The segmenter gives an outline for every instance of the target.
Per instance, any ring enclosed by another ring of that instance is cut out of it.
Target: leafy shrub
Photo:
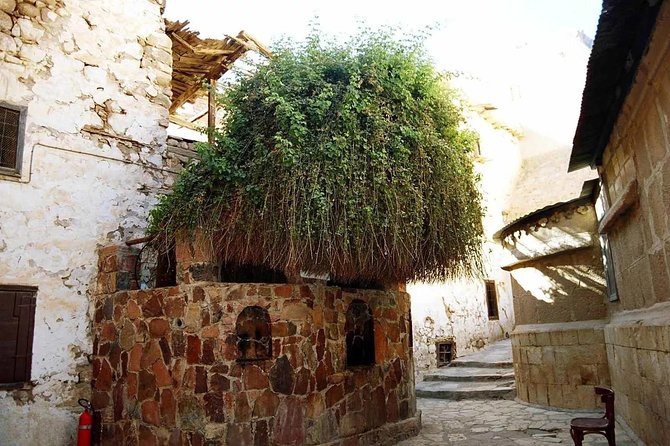
[[[399,282],[411,280],[441,280],[477,270],[480,264],[482,211],[470,154],[475,135],[463,128],[463,116],[455,94],[430,63],[419,39],[396,40],[389,31],[364,31],[344,43],[322,40],[315,32],[304,42],[285,40],[274,48],[274,57],[227,90],[221,99],[227,117],[213,144],[199,147],[201,160],[183,171],[170,195],[164,196],[151,214],[151,232],[173,234],[200,228],[210,232],[223,262],[265,266],[280,270],[326,274],[340,282]]]

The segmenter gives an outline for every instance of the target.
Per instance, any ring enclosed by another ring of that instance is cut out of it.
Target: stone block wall
[[[92,402],[101,415],[103,444],[260,445],[326,444],[331,445],[376,445],[393,444],[418,432],[419,420],[415,402],[413,370],[410,342],[409,296],[404,292],[342,289],[315,284],[305,285],[229,284],[206,282],[198,282],[174,287],[131,291],[101,287],[95,300]],[[375,356],[374,365],[346,368],[345,325],[348,305],[355,299],[368,303],[373,315]],[[235,323],[243,309],[250,306],[267,309],[271,325],[271,358],[241,361]]]
[[[636,79],[625,101],[604,152],[599,172],[610,203],[615,204],[633,184],[634,202],[610,226],[607,233],[610,243],[619,301],[608,304],[611,322],[604,328],[613,387],[616,393],[616,411],[645,443],[651,445],[666,445],[670,436],[669,386],[670,364],[668,346],[670,342],[670,199],[668,195],[670,180],[670,47],[670,26],[670,2],[664,2],[660,9],[658,22],[636,75]]]
[[[518,398],[529,403],[545,406],[579,409],[602,408],[602,403],[594,392],[594,386],[610,386],[610,377],[602,321],[584,321],[564,324],[543,324],[518,326],[512,335],[513,358]]]
[[[638,312],[627,317],[618,317],[605,327],[605,339],[613,387],[616,393],[616,411],[647,445],[665,445],[670,437],[670,305],[663,308],[654,308],[646,312]]]

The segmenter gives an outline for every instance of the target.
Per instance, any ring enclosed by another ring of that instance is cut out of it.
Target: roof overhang
[[[226,36],[222,39],[201,39],[198,32],[187,29],[189,21],[185,22],[165,20],[166,28],[166,33],[172,41],[173,70],[172,75],[172,103],[169,110],[171,115],[185,103],[192,100],[204,90],[204,86],[209,82],[217,80],[231,68],[232,64],[250,50],[256,51],[267,57],[271,57],[271,52],[261,43],[248,33],[241,31],[236,37]]]
[[[581,112],[573,142],[573,146],[568,171],[572,171],[589,166],[594,167],[598,165],[625,100],[633,83],[641,60],[646,50],[657,20],[658,13],[664,0],[604,0],[602,11],[588,64],[586,82],[582,98]]]

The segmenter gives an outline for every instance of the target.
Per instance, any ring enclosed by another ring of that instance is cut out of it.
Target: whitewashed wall
[[[159,0],[54,0],[20,2],[0,0],[0,101],[28,107],[26,133],[21,178],[0,177],[0,284],[38,286],[32,366],[33,385],[19,391],[0,391],[0,445],[73,445],[77,416],[76,398],[90,394],[88,355],[91,348],[89,313],[97,262],[96,249],[99,245],[126,239],[146,227],[147,212],[155,201],[157,192],[171,184],[171,174],[163,170],[171,75],[171,40],[165,35]]]
[[[508,273],[499,268],[500,260],[504,254],[500,245],[493,240],[494,233],[503,225],[503,206],[521,166],[517,140],[510,128],[499,124],[487,112],[477,113],[473,112],[468,115],[468,125],[479,134],[481,155],[475,159],[476,170],[481,176],[480,186],[485,210],[484,227],[486,241],[483,247],[485,270],[481,278],[463,278],[435,284],[417,283],[409,284],[407,289],[411,296],[415,366],[417,376],[437,366],[436,342],[450,337],[455,341],[457,356],[478,350],[493,341],[505,338],[514,328],[514,314],[512,304],[511,281]],[[495,280],[498,299],[499,320],[488,320],[484,279]]]

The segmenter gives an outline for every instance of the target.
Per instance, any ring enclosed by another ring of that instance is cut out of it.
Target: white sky
[[[165,16],[172,20],[189,20],[191,29],[199,31],[202,37],[220,38],[227,34],[235,35],[242,29],[269,46],[282,35],[302,39],[310,31],[310,24],[317,16],[322,32],[332,35],[346,36],[354,32],[361,22],[373,28],[385,25],[398,26],[410,32],[437,26],[427,43],[427,48],[438,69],[463,72],[477,80],[471,82],[464,80],[458,85],[474,103],[492,103],[539,133],[568,143],[572,136],[577,117],[589,51],[576,36],[580,30],[590,37],[594,36],[601,5],[600,0],[415,0],[410,1],[348,0],[250,0],[234,2],[218,0],[167,0]]]
[[[251,0],[236,2],[217,0],[168,0],[165,16],[173,20],[190,20],[191,28],[201,32],[201,36],[219,38],[226,34],[236,35],[241,29],[247,31],[268,45],[282,35],[303,39],[309,29],[309,24],[316,16],[323,31],[329,34],[350,35],[361,21],[372,27],[384,25],[399,25],[410,31],[436,25],[440,28],[428,42],[428,48],[438,68],[458,69],[465,62],[481,59],[500,59],[506,50],[519,42],[549,33],[583,30],[589,37],[594,35],[601,4],[599,0],[417,0],[410,1],[348,0]]]

